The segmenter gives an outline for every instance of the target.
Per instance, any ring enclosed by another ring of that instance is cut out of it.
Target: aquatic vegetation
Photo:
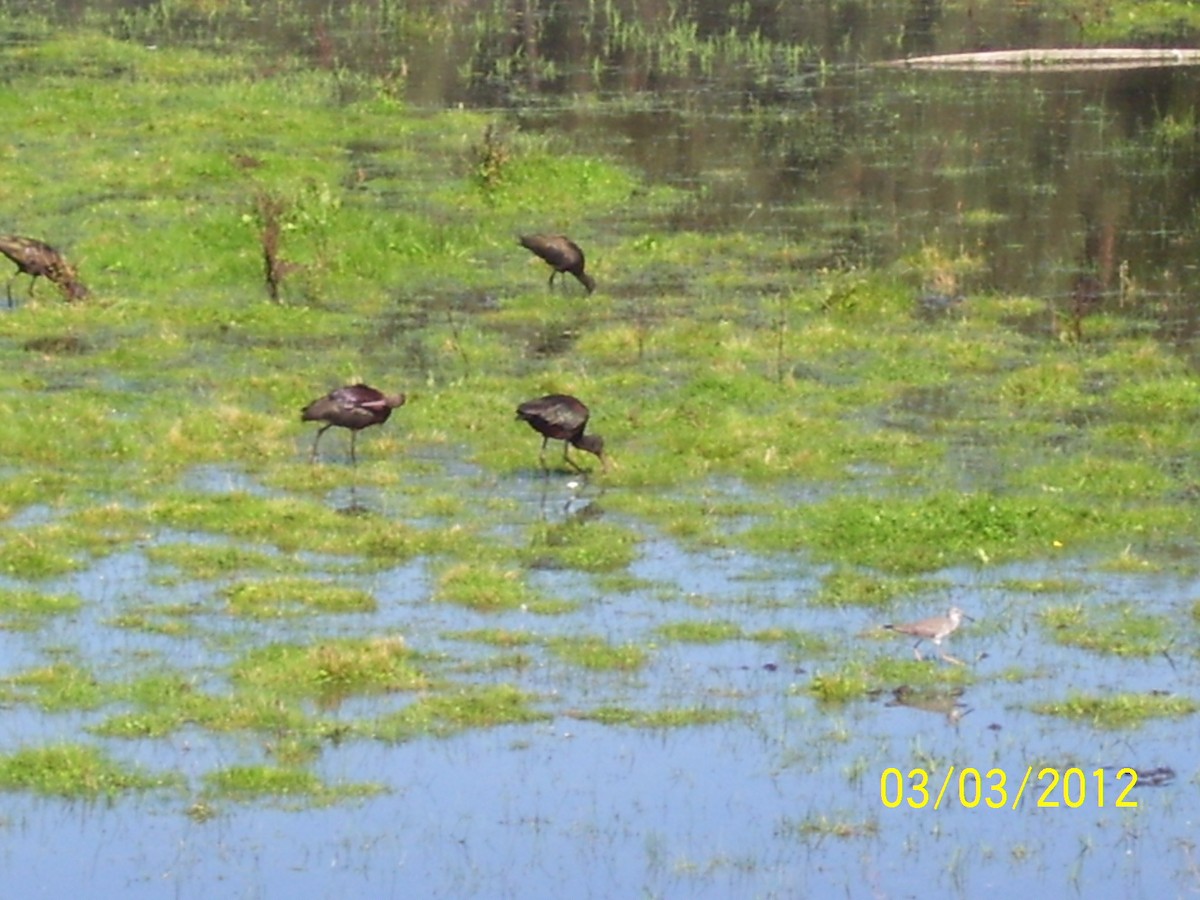
[[[48,617],[72,613],[78,610],[82,604],[82,600],[76,595],[47,594],[30,590],[6,588],[0,590],[0,629],[15,630],[29,630],[37,628],[46,621]]]
[[[673,708],[650,710],[633,709],[619,706],[606,705],[584,711],[576,711],[571,714],[574,718],[609,725],[626,726],[649,729],[666,729],[699,726],[723,723],[738,718],[740,714],[735,710],[709,707]]]
[[[421,736],[447,737],[467,729],[537,722],[551,717],[534,706],[535,697],[511,685],[500,684],[484,686],[461,686],[417,698],[400,711],[378,718],[365,727],[377,739],[396,742],[412,740]]]
[[[1100,608],[1080,605],[1054,606],[1039,612],[1039,620],[1051,639],[1061,644],[1121,656],[1142,657],[1167,653],[1179,638],[1177,626],[1169,618],[1159,615],[1148,615],[1128,604]]]
[[[274,644],[249,651],[231,667],[231,675],[235,682],[248,688],[293,695],[344,696],[348,694],[420,690],[431,686],[434,680],[420,667],[421,655],[408,648],[401,637],[379,637],[366,639],[343,639],[324,641],[310,645]]]
[[[1038,713],[1082,720],[1100,728],[1127,728],[1138,727],[1150,718],[1188,716],[1200,709],[1200,704],[1190,698],[1167,694],[1143,694],[1124,692],[1102,696],[1074,693],[1061,700],[1050,700],[1032,704],[1031,708]]]
[[[227,597],[230,611],[234,614],[262,618],[267,618],[305,613],[362,613],[375,611],[378,605],[375,597],[368,591],[313,579],[285,577],[270,580],[242,581],[225,588],[223,593]]]
[[[30,791],[42,795],[84,800],[115,797],[123,793],[181,786],[182,779],[176,774],[153,774],[136,767],[122,765],[107,754],[93,747],[78,744],[58,743],[35,748],[22,749],[0,755],[0,789]]]
[[[374,795],[385,790],[382,785],[367,783],[345,783],[329,785],[307,770],[283,767],[239,765],[215,770],[205,774],[203,779],[205,795],[211,799],[251,801],[267,798],[302,803],[307,806],[321,805]]]
[[[535,613],[552,615],[561,614],[573,608],[575,604],[544,597],[529,584],[524,571],[486,562],[475,564],[464,562],[450,565],[438,576],[432,600],[455,603],[480,611],[528,610]]]
[[[922,586],[916,579],[883,578],[847,569],[837,569],[822,575],[820,591],[811,600],[814,604],[833,607],[850,606],[884,607],[890,605],[898,596],[915,594]]]
[[[634,671],[640,669],[648,662],[650,655],[648,648],[629,643],[616,645],[595,636],[554,637],[547,642],[548,650],[560,660],[587,670],[598,671]]]
[[[729,621],[682,621],[659,626],[655,631],[663,640],[691,643],[717,643],[730,640],[736,640],[743,637],[742,628],[737,623]]]
[[[47,711],[59,711],[93,709],[113,699],[114,691],[112,687],[100,684],[93,674],[77,666],[64,662],[59,662],[51,665],[28,670],[14,674],[0,680],[0,693],[10,702],[22,701],[35,703]]]
[[[592,572],[607,572],[624,568],[634,560],[641,538],[633,529],[606,522],[589,522],[570,520],[560,524],[547,524],[531,529],[530,544],[526,552],[530,561],[542,566],[549,564]]]

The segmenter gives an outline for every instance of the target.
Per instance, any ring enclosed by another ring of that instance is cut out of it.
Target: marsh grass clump
[[[869,663],[853,662],[831,671],[815,673],[807,686],[807,691],[822,703],[842,704],[875,696],[886,690],[892,690],[902,687],[907,690],[929,690],[957,688],[972,682],[974,677],[967,666],[948,665],[937,660],[916,661],[909,656],[898,660],[887,657],[876,658]]]
[[[1146,694],[1123,692],[1104,696],[1071,693],[1065,700],[1047,701],[1032,704],[1031,708],[1037,713],[1086,721],[1098,728],[1127,728],[1138,727],[1151,718],[1188,716],[1200,709],[1200,704],[1190,698],[1176,695],[1154,693]]]
[[[746,635],[747,639],[762,643],[782,643],[796,655],[803,657],[826,656],[833,652],[833,642],[824,636],[813,632],[792,628],[772,627],[758,630]]]
[[[848,606],[878,608],[888,607],[897,597],[918,592],[923,586],[919,579],[878,576],[846,568],[837,568],[822,576],[820,589],[811,600],[813,604],[821,606],[840,607]]]
[[[237,684],[248,689],[266,690],[288,695],[329,696],[428,689],[435,682],[419,665],[422,656],[408,648],[400,637],[383,638],[330,640],[311,645],[275,644],[249,651],[232,666],[231,674]]]
[[[1046,552],[1056,540],[1063,544],[1079,535],[1111,532],[1116,526],[1091,505],[1072,504],[1058,497],[1053,503],[1043,499],[985,492],[934,492],[915,497],[839,496],[783,512],[774,522],[749,527],[748,543],[759,548],[783,550],[800,545],[822,558],[899,573],[928,571],[955,564],[1023,558]]]
[[[446,737],[466,730],[536,722],[550,719],[550,715],[535,708],[533,696],[511,685],[499,684],[483,686],[460,686],[417,699],[400,711],[377,719],[370,727],[371,733],[378,739],[397,742],[410,740],[423,736]]]
[[[258,550],[252,550],[229,543],[179,541],[168,543],[156,543],[143,550],[152,563],[169,566],[179,570],[186,578],[194,580],[208,580],[227,577],[251,571],[282,573],[292,571],[301,563],[295,558]]]
[[[0,756],[0,789],[12,791],[29,791],[37,794],[71,799],[92,800],[101,797],[112,798],[124,793],[182,786],[182,777],[172,774],[150,774],[136,767],[124,766],[97,748],[81,744],[62,743],[38,748],[26,748]]]
[[[561,614],[573,608],[575,604],[546,598],[529,585],[522,570],[484,561],[479,563],[461,562],[450,565],[437,578],[433,597],[435,601],[455,603],[480,612],[496,612],[522,610],[543,614]]]
[[[1103,608],[1086,607],[1078,605],[1054,606],[1039,612],[1038,619],[1051,638],[1058,644],[1121,656],[1147,657],[1167,653],[1178,639],[1178,629],[1174,622],[1165,616],[1148,615],[1127,604],[1110,605]]]
[[[21,529],[19,536],[8,529],[0,529],[0,572],[14,578],[36,580],[60,576],[85,568],[90,558],[83,545],[86,539],[75,529],[65,524],[55,522]]]
[[[94,709],[113,699],[115,693],[112,687],[101,684],[91,672],[66,662],[58,662],[51,665],[28,670],[7,677],[0,681],[0,693],[11,701],[22,701],[35,703],[46,711],[57,712],[76,710]]]
[[[872,689],[872,683],[866,670],[859,664],[847,667],[840,671],[820,672],[814,674],[807,687],[808,692],[823,704],[838,705],[867,698]]]
[[[209,533],[262,544],[264,554],[273,549],[289,554],[301,551],[362,557],[376,565],[395,565],[430,547],[425,539],[436,542],[437,538],[399,522],[379,517],[347,517],[321,503],[297,497],[271,497],[240,492],[228,494],[202,495],[183,494],[151,502],[144,510],[145,518],[157,525]]]
[[[292,698],[284,697],[280,693],[238,689],[230,694],[215,694],[198,689],[187,676],[166,672],[149,675],[130,684],[122,693],[133,709],[112,716],[88,728],[89,732],[105,737],[132,738],[163,737],[185,727],[201,727],[217,733],[249,732],[270,735],[277,740],[286,735],[293,740],[319,740],[331,733],[327,724],[306,714]]]
[[[48,594],[27,589],[9,588],[0,588],[0,629],[11,630],[34,630],[53,616],[73,613],[79,610],[83,601],[75,594]]]
[[[649,729],[668,729],[718,724],[735,720],[742,715],[737,710],[706,707],[669,708],[654,710],[642,710],[612,705],[605,705],[589,710],[571,712],[573,718],[608,725],[615,725]]]
[[[569,664],[593,671],[635,671],[642,668],[649,660],[650,654],[647,648],[630,643],[614,645],[596,636],[584,636],[570,637],[565,636],[550,639],[547,643],[548,650],[559,659]]]
[[[367,797],[383,792],[385,788],[381,785],[369,783],[350,783],[328,785],[312,772],[302,769],[261,765],[238,765],[207,773],[203,779],[206,797],[245,801],[268,799],[285,800],[298,803],[306,807],[327,805],[346,800]]]
[[[523,647],[537,644],[541,640],[536,634],[521,630],[514,630],[502,628],[483,628],[461,631],[448,632],[441,634],[443,638],[479,643],[502,648],[510,648]]]
[[[295,577],[282,577],[270,580],[242,581],[231,585],[223,590],[231,612],[236,615],[254,618],[275,618],[290,615],[332,613],[338,614],[374,612],[378,605],[376,599],[370,592],[321,580]]]
[[[472,148],[472,179],[485,195],[489,195],[504,181],[505,171],[512,156],[507,139],[500,126],[492,121],[485,127],[481,142]]]
[[[570,520],[562,523],[540,525],[533,528],[527,553],[529,559],[542,563],[548,560],[559,566],[591,572],[609,572],[625,568],[635,559],[641,540],[633,529],[605,522]]]
[[[664,640],[686,643],[713,644],[744,638],[742,628],[734,622],[724,621],[683,621],[658,626],[654,632]]]

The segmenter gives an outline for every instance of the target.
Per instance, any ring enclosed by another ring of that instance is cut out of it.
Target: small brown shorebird
[[[931,640],[939,649],[939,654],[942,659],[955,664],[962,665],[962,661],[940,650],[941,642],[956,630],[964,619],[971,620],[962,610],[955,606],[950,608],[944,616],[934,616],[911,623],[899,624],[885,624],[883,628],[918,638],[912,647],[917,660],[924,659],[918,647],[923,640]]]
[[[564,272],[572,274],[585,288],[589,295],[595,288],[595,280],[585,272],[585,259],[581,248],[567,237],[562,235],[529,234],[519,236],[519,243],[543,260],[552,267],[549,284],[553,286],[555,276]]]
[[[31,275],[29,294],[31,298],[37,277],[44,277],[56,285],[70,302],[88,297],[89,291],[78,279],[76,272],[59,251],[40,240],[16,235],[0,235],[0,251],[17,266],[17,270],[8,280],[6,290],[9,307],[13,306],[12,283],[20,273]]]
[[[405,394],[387,395],[362,383],[336,389],[309,404],[301,412],[301,421],[322,421],[326,423],[318,430],[310,455],[310,462],[315,461],[320,437],[330,427],[337,426],[349,429],[351,433],[350,452],[352,463],[356,464],[355,439],[359,430],[386,422],[394,409],[404,405],[406,398]]]
[[[546,445],[551,439],[564,441],[564,461],[578,472],[584,471],[568,454],[571,445],[597,456],[604,471],[609,467],[604,451],[604,442],[600,436],[584,434],[590,413],[587,407],[574,396],[559,394],[552,394],[522,403],[517,409],[515,418],[525,421],[543,437],[539,460],[543,469],[547,469],[545,458]]]

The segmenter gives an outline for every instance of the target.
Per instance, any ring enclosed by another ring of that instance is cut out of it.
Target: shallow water
[[[87,805],[10,795],[4,818],[0,883],[38,885],[32,895],[146,896],[333,897],[356,891],[378,896],[514,897],[900,895],[1002,896],[1015,888],[1106,897],[1177,896],[1195,890],[1192,722],[1154,720],[1139,729],[1106,731],[1028,711],[1039,695],[1126,690],[1198,694],[1195,655],[1119,661],[1053,645],[1032,617],[1032,596],[1004,585],[1060,578],[1086,603],[1117,600],[1182,620],[1200,585],[1187,576],[1097,575],[1084,564],[1040,564],[942,572],[946,593],[903,604],[906,612],[958,603],[975,616],[948,643],[968,663],[976,681],[930,710],[901,705],[889,690],[864,702],[824,708],[805,688],[813,675],[845,655],[909,658],[910,641],[878,631],[880,614],[811,606],[816,574],[803,563],[723,551],[696,553],[659,538],[647,542],[631,570],[645,586],[628,592],[601,592],[581,573],[541,570],[536,581],[549,594],[581,602],[570,614],[478,613],[429,600],[428,576],[421,561],[359,579],[381,602],[378,614],[322,617],[319,634],[401,634],[410,646],[464,660],[485,659],[491,652],[449,636],[479,626],[539,634],[598,634],[610,642],[647,641],[657,626],[688,619],[736,621],[745,632],[775,626],[817,632],[835,643],[832,659],[797,656],[784,645],[738,640],[710,644],[653,643],[650,665],[634,673],[584,673],[532,644],[532,666],[469,676],[472,683],[507,682],[538,694],[552,720],[392,745],[363,738],[325,747],[314,769],[329,782],[377,780],[388,793],[327,808],[223,801],[215,818],[200,823],[184,814],[188,799],[170,794]],[[139,552],[120,554],[51,588],[81,593],[86,613],[32,636],[6,636],[5,658],[13,669],[28,664],[28,651],[80,640],[90,664],[107,676],[161,653],[203,681],[223,657],[203,633],[230,627],[211,614],[195,640],[158,637],[102,625],[122,604],[187,600],[209,607],[213,585],[161,586]],[[1079,808],[1037,808],[1032,786],[1021,809],[884,807],[879,790],[883,771],[949,765],[1021,775],[1028,766],[1082,769],[1093,792]],[[189,728],[159,741],[100,741],[121,759],[198,778],[213,767],[271,757],[266,742]],[[574,716],[608,704],[645,709],[696,707],[730,710],[735,718],[713,725],[662,730],[598,724]],[[3,711],[5,748],[64,737],[110,713],[51,715],[16,706]],[[513,501],[513,527],[542,516],[542,490],[560,497],[577,491],[566,476],[530,480],[517,475],[496,486]],[[1135,788],[1138,809],[1115,809],[1117,767],[1173,768],[1180,776],[1169,786]],[[304,620],[236,624],[241,643],[303,638],[314,623]],[[404,705],[408,696],[352,699],[336,715],[350,717]],[[1106,766],[1106,807],[1098,808],[1093,770]]]

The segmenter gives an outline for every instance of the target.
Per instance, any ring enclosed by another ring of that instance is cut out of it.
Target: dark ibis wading
[[[13,306],[12,281],[20,274],[31,275],[29,296],[31,296],[38,277],[43,277],[55,284],[70,302],[88,297],[89,291],[78,279],[77,273],[61,253],[48,244],[36,239],[14,235],[0,236],[0,251],[17,266],[17,270],[8,280],[6,290],[9,307]]]
[[[320,436],[333,425],[351,430],[351,441],[350,450],[352,463],[356,463],[355,450],[355,438],[359,430],[386,422],[394,409],[405,404],[406,394],[387,395],[363,383],[339,388],[307,405],[301,412],[302,421],[321,421],[325,423],[318,431],[310,454],[310,460],[315,462]]]
[[[607,470],[608,462],[604,452],[604,440],[595,434],[584,434],[590,414],[588,408],[574,396],[559,394],[553,394],[523,403],[517,408],[516,417],[526,422],[543,437],[539,460],[543,468],[547,468],[545,461],[545,450],[549,440],[560,440],[564,442],[563,460],[577,472],[585,471],[569,456],[569,447],[573,446],[597,456],[603,469]]]
[[[574,276],[585,288],[589,294],[595,290],[595,280],[585,272],[585,259],[581,248],[567,237],[562,235],[529,234],[519,236],[519,243],[543,260],[552,267],[549,283],[552,287],[556,275],[565,272]]]

